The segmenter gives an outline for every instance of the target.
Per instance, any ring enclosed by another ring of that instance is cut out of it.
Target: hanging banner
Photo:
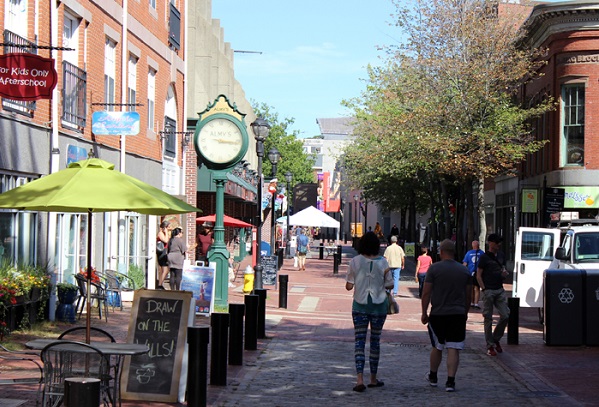
[[[57,73],[54,67],[55,60],[32,54],[24,53],[8,53],[10,54],[0,55],[0,95],[14,100],[25,101],[31,101],[41,99],[50,99],[53,90],[57,83]]]

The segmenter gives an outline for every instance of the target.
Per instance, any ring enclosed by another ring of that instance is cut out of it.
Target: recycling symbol
[[[558,293],[558,297],[561,303],[569,304],[570,303],[574,300],[574,294],[572,290],[569,288],[565,287],[561,289],[562,290]]]

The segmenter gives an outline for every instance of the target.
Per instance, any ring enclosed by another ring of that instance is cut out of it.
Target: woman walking
[[[421,250],[421,255],[417,258],[416,273],[415,278],[419,285],[419,298],[421,298],[425,279],[427,270],[433,262],[432,258],[428,253],[428,247],[422,245]]]
[[[385,289],[392,289],[394,284],[387,260],[379,254],[380,241],[374,232],[367,232],[359,241],[358,251],[359,255],[353,258],[350,263],[346,279],[346,287],[348,291],[354,289],[352,308],[352,316],[355,332],[355,362],[357,374],[357,381],[353,391],[362,392],[367,388],[364,384],[363,374],[365,363],[365,345],[368,328],[370,324],[370,353],[369,357],[370,379],[369,387],[381,387],[385,383],[377,379],[378,366],[380,355],[380,337],[387,314],[388,302]]]

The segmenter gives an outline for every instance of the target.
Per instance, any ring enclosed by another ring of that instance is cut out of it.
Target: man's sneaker
[[[435,387],[437,387],[437,383],[438,383],[436,376],[435,378],[431,378],[430,376],[430,372],[428,373],[426,373],[425,377],[428,382],[429,382],[430,386]]]
[[[446,382],[446,386],[445,388],[446,392],[454,392],[455,390],[455,382]]]
[[[489,356],[497,356],[497,352],[496,352],[494,347],[493,346],[489,346],[491,347],[488,347],[487,354]]]
[[[496,353],[502,353],[503,351],[503,350],[499,342],[497,342],[499,341],[495,342],[495,347]]]

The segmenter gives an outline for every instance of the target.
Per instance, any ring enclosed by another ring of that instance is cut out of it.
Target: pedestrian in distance
[[[480,257],[485,252],[480,249],[479,245],[479,241],[475,240],[471,242],[472,250],[469,250],[465,255],[462,261],[463,265],[467,267],[472,277],[473,281],[473,290],[472,297],[473,301],[470,306],[480,310],[479,302],[480,300],[480,289],[477,278],[477,270]]]
[[[505,257],[499,249],[503,239],[500,235],[493,233],[487,238],[488,242],[488,249],[480,258],[477,270],[477,279],[480,287],[483,306],[482,307],[482,313],[484,320],[484,330],[488,356],[495,356],[503,351],[500,341],[503,336],[504,332],[509,320],[510,311],[507,302],[507,297],[503,285],[503,280],[509,275],[505,266]],[[495,307],[500,316],[494,330],[493,328],[493,313]]]
[[[449,239],[444,239],[440,245],[440,261],[430,266],[426,274],[421,302],[422,308],[421,322],[428,325],[428,330],[432,346],[430,357],[430,370],[426,377],[432,387],[436,387],[438,382],[438,370],[442,361],[443,349],[447,348],[447,372],[446,391],[451,392],[455,391],[455,378],[459,364],[459,351],[464,349],[467,317],[471,300],[472,286],[472,278],[467,268],[455,260],[455,243]],[[427,312],[430,303],[431,311]]]
[[[421,255],[417,259],[416,271],[415,276],[416,281],[419,285],[419,298],[422,298],[422,294],[426,273],[428,269],[433,262],[432,257],[428,253],[428,247],[422,245],[421,250]]]
[[[393,281],[387,260],[379,254],[380,241],[374,232],[368,232],[360,238],[358,249],[359,254],[350,261],[346,278],[346,288],[349,292],[354,289],[352,307],[352,318],[354,326],[355,344],[355,363],[357,375],[357,380],[353,390],[357,392],[363,392],[366,388],[363,377],[365,362],[365,346],[368,328],[370,325],[370,352],[369,357],[370,379],[368,387],[382,387],[385,383],[377,379],[377,375],[380,355],[380,338],[387,315],[388,305],[386,290],[393,288]]]
[[[310,249],[310,240],[306,234],[306,230],[301,230],[299,235],[297,238],[297,243],[298,265],[298,270],[305,270],[305,265],[307,254]]]
[[[163,284],[165,280],[169,273],[168,258],[168,244],[170,237],[169,227],[170,223],[167,221],[162,221],[159,227],[159,231],[156,237],[157,243],[157,257],[159,269],[158,274],[158,289],[164,289]]]
[[[182,228],[177,227],[173,230],[168,246],[168,255],[170,271],[169,283],[171,290],[179,290],[182,279],[182,273],[185,259],[188,251],[195,250],[197,243],[188,249],[187,245],[183,237]]]
[[[393,293],[394,297],[398,295],[400,276],[401,271],[404,267],[405,255],[403,248],[397,244],[398,237],[392,234],[391,239],[391,244],[386,248],[383,256],[387,259],[394,282]]]

